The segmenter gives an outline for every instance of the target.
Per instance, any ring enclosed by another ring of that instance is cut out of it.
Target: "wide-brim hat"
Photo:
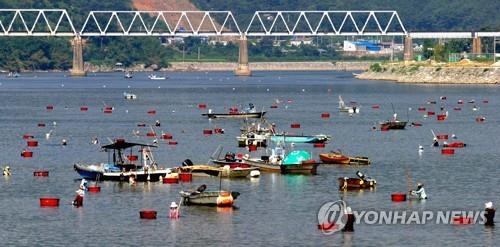
[[[490,202],[485,203],[485,208],[489,209],[493,208],[493,204],[490,200]]]
[[[176,208],[179,206],[175,203],[177,202],[172,202],[170,206],[170,208]]]

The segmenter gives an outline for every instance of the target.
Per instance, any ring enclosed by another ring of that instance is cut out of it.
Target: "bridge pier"
[[[83,41],[81,37],[80,36],[76,36],[72,41],[73,53],[73,65],[71,70],[70,73],[71,76],[86,76],[86,73],[84,69],[83,52]]]
[[[472,53],[474,54],[478,54],[482,53],[482,49],[481,38],[479,37],[474,37],[472,41],[473,41],[472,44]]]
[[[412,37],[408,36],[405,36],[404,43],[404,62],[411,61],[414,59],[413,44]]]
[[[239,41],[239,53],[238,66],[234,73],[238,76],[250,76],[251,74],[248,61],[248,53],[247,38],[246,36],[242,36]]]

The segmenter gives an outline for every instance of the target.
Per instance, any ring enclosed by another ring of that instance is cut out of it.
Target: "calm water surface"
[[[498,167],[500,158],[499,107],[499,86],[443,86],[409,85],[378,81],[362,81],[353,79],[351,73],[333,72],[257,72],[253,77],[241,78],[222,73],[172,73],[167,81],[149,81],[146,74],[136,74],[134,79],[124,80],[122,74],[93,74],[83,78],[70,78],[60,74],[25,74],[16,79],[0,78],[0,155],[2,164],[9,164],[13,171],[12,177],[0,179],[0,238],[3,246],[101,246],[105,244],[134,246],[191,245],[366,246],[404,245],[435,246],[498,246],[499,231],[479,225],[460,226],[431,224],[422,225],[356,225],[354,234],[337,233],[327,237],[317,230],[317,211],[323,203],[344,198],[354,210],[482,210],[484,202],[493,201],[498,208],[500,201]],[[236,204],[238,208],[230,210],[200,207],[183,207],[181,220],[169,220],[167,216],[170,202],[179,200],[178,192],[204,183],[216,190],[219,179],[197,178],[191,183],[172,185],[157,183],[131,185],[109,182],[101,183],[102,193],[86,195],[83,208],[73,208],[70,204],[79,183],[78,176],[72,167],[75,162],[103,162],[108,158],[97,146],[90,143],[92,136],[98,136],[103,144],[110,138],[123,137],[130,141],[149,142],[153,140],[144,136],[148,129],[135,127],[138,122],[152,123],[158,118],[162,123],[160,130],[171,133],[179,144],[172,147],[161,141],[154,158],[163,166],[173,167],[188,157],[196,163],[205,163],[218,145],[240,153],[235,138],[241,123],[234,121],[209,121],[201,117],[197,104],[205,103],[215,111],[225,111],[232,106],[243,108],[251,102],[268,110],[267,118],[284,130],[308,134],[330,134],[334,139],[322,150],[300,146],[316,155],[321,151],[340,149],[348,154],[368,156],[373,160],[370,167],[321,166],[317,176],[282,176],[278,174],[263,174],[259,179],[222,180],[223,187],[241,192]],[[378,180],[376,191],[338,192],[337,178],[354,175],[358,168]],[[414,185],[418,180],[425,183],[430,199],[423,203],[392,203],[390,193],[408,190],[408,171]],[[431,131],[456,135],[469,146],[447,157],[440,154],[440,150],[431,148]],[[422,127],[390,132],[371,131],[371,126],[392,116],[391,102],[401,118],[406,119],[408,108],[410,121],[423,122]],[[438,100],[442,94],[449,98],[444,103],[451,115],[445,122],[437,122],[435,117],[425,119],[416,109],[421,105],[439,112],[439,105],[425,105],[426,100]],[[350,117],[336,112],[338,93],[348,102],[355,101],[361,104],[361,114]],[[22,159],[19,154],[27,145],[21,137],[26,133],[32,133],[40,143],[31,159]],[[61,206],[55,209],[40,208],[38,199],[43,196],[61,197]],[[159,219],[152,221],[139,220],[138,211],[143,208],[153,208],[159,212]],[[464,104],[461,111],[452,111],[458,99],[475,100],[480,111],[472,111],[472,104]],[[220,127],[227,131],[224,135],[202,136],[202,129]],[[32,171],[45,168],[51,172],[48,178],[33,178]],[[121,95],[125,91],[139,95],[136,101],[125,101]],[[104,104],[116,107],[113,114],[103,114],[100,110]],[[480,114],[488,119],[480,125],[473,120]],[[282,100],[277,110],[268,108],[276,99]],[[301,130],[289,129],[292,122],[300,122]],[[321,112],[331,112],[331,119],[320,119]],[[89,105],[89,112],[79,112],[80,105]],[[48,141],[44,136],[51,128],[55,131]],[[140,130],[143,137],[133,137],[132,130]],[[422,156],[417,153],[419,144],[426,148]],[[70,143],[65,147],[58,145],[64,137]],[[56,108],[49,113],[44,107],[50,103]],[[158,113],[152,117],[145,112],[154,108]],[[36,127],[40,121],[48,125],[44,128]],[[381,109],[371,109],[372,104],[379,104]],[[488,104],[481,103],[488,98]]]

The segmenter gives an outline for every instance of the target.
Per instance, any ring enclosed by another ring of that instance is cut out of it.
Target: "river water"
[[[10,165],[14,175],[0,179],[0,236],[3,246],[102,246],[106,244],[133,246],[190,245],[368,246],[399,245],[442,246],[492,246],[500,239],[498,230],[478,224],[462,226],[435,223],[400,225],[356,223],[354,233],[337,233],[325,235],[317,229],[317,212],[323,203],[343,199],[355,210],[397,210],[401,211],[482,210],[488,200],[500,206],[500,179],[497,172],[500,155],[498,86],[448,85],[435,86],[398,84],[384,81],[359,81],[346,72],[257,72],[249,78],[234,77],[231,72],[201,73],[170,73],[167,81],[147,81],[147,74],[138,73],[131,81],[116,73],[92,74],[84,78],[71,78],[59,73],[24,74],[16,79],[0,78],[0,151],[1,163]],[[158,183],[141,183],[135,186],[124,183],[103,182],[100,194],[86,193],[83,207],[75,208],[70,205],[79,183],[78,176],[72,169],[75,162],[104,162],[108,158],[97,145],[90,144],[92,137],[97,136],[102,144],[119,137],[138,142],[153,142],[143,134],[149,129],[135,127],[140,122],[153,123],[157,118],[162,122],[161,130],[172,134],[179,145],[170,146],[161,140],[154,157],[164,167],[178,166],[186,157],[197,163],[205,163],[219,144],[229,151],[246,152],[237,148],[236,136],[241,123],[237,121],[209,121],[199,115],[205,111],[196,108],[200,102],[215,110],[226,112],[232,105],[243,109],[250,102],[268,111],[267,118],[281,129],[295,133],[332,135],[333,139],[323,150],[307,145],[294,147],[308,150],[316,156],[319,152],[340,149],[348,154],[368,156],[373,161],[370,167],[320,166],[317,176],[284,176],[277,174],[264,174],[257,179],[222,180],[222,187],[242,193],[233,210],[201,207],[183,207],[179,221],[167,219],[169,202],[179,201],[179,191],[205,184],[217,190],[219,179],[194,178],[193,182],[173,185]],[[339,192],[337,178],[354,175],[359,169],[377,180],[378,185],[375,191]],[[440,149],[430,147],[432,139],[431,129],[438,133],[455,134],[468,145],[451,156],[440,155]],[[408,191],[409,180],[414,186],[418,180],[424,183],[430,198],[425,202],[392,203],[390,193]],[[402,119],[421,122],[423,127],[409,127],[405,130],[384,132],[370,130],[376,123],[390,118],[393,112],[391,103]],[[336,111],[339,93],[346,102],[355,101],[361,105],[361,113],[352,117]],[[27,146],[21,135],[27,133],[33,134],[39,142],[32,159],[23,159],[19,154]],[[423,106],[438,112],[441,104],[449,111],[448,120],[439,123],[434,116],[426,119],[416,108]],[[39,198],[44,196],[60,197],[62,204],[57,208],[39,208]],[[139,211],[144,208],[156,209],[159,215],[157,220],[140,220]],[[225,134],[204,136],[201,130],[216,127],[225,128]],[[33,170],[49,169],[50,177],[33,177]],[[137,94],[138,100],[126,101],[122,95],[124,91]],[[116,107],[113,114],[103,114],[101,110],[104,104]],[[453,111],[459,99],[465,100],[461,111]],[[485,123],[476,123],[475,118],[480,115],[486,117]],[[277,98],[281,101],[276,110],[269,108]],[[290,129],[290,123],[301,123],[301,129]],[[330,112],[331,118],[320,118],[321,112]],[[427,100],[438,100],[438,105],[426,105]],[[89,106],[89,112],[79,112],[82,105]],[[132,136],[133,130],[140,130],[142,137]],[[59,144],[62,139],[68,139],[68,145],[64,147]],[[146,114],[149,109],[156,109],[156,116]],[[55,107],[51,112],[44,109],[49,103]],[[424,153],[418,154],[418,145],[424,145]],[[43,138],[52,128],[53,132],[50,139]],[[47,123],[45,128],[36,127],[39,122]],[[373,104],[379,104],[381,109],[371,109]],[[447,101],[440,101],[439,96],[447,96]],[[477,112],[472,110],[473,104],[480,108]],[[475,104],[466,103],[474,98]]]

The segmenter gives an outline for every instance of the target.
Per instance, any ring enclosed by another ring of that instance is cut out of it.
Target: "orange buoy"
[[[436,137],[438,140],[448,140],[448,134],[437,134]]]
[[[435,115],[435,112],[429,111],[428,110],[427,115],[430,116]]]
[[[407,197],[408,196],[404,193],[394,193],[392,194],[391,195],[391,200],[394,202],[401,202],[406,201]]]
[[[330,113],[326,112],[322,113],[321,114],[321,118],[329,118],[330,117]]]
[[[191,182],[192,180],[192,173],[180,173],[179,172],[178,177],[181,182]]]
[[[232,206],[234,202],[234,198],[233,198],[231,193],[227,191],[220,191],[216,203],[217,203],[217,207],[230,207]]]
[[[203,132],[204,135],[212,135],[213,131],[210,129],[204,129]]]
[[[156,114],[156,110],[153,109],[148,111],[147,110],[147,114],[151,115],[155,115]]]
[[[155,137],[156,135],[156,133],[154,132],[147,132],[146,136],[149,137]]]
[[[40,177],[48,177],[49,175],[49,171],[43,170],[38,170],[33,172],[33,176]]]
[[[473,220],[471,217],[461,216],[457,216],[459,217],[454,217],[452,220],[453,224],[460,225],[465,225],[472,224]]]
[[[40,201],[40,206],[43,207],[58,207],[60,199],[59,198],[51,197],[44,197],[39,199]]]
[[[208,106],[204,103],[200,103],[199,105],[198,103],[198,108],[200,109],[204,109]]]
[[[453,155],[455,152],[455,150],[451,148],[445,148],[441,150],[441,154],[444,155]]]
[[[38,141],[34,140],[28,140],[27,142],[27,146],[30,147],[37,147],[38,145]]]
[[[140,218],[143,219],[156,219],[157,217],[157,211],[153,210],[149,210],[149,209],[147,210],[142,210],[138,213],[140,213]]]
[[[47,125],[44,123],[38,123],[38,127],[44,127]]]
[[[88,107],[86,106],[81,106],[80,109],[80,111],[84,112],[88,111]]]
[[[380,107],[380,105],[376,104],[374,105],[372,105],[372,109],[379,109]]]
[[[33,157],[33,153],[32,151],[24,150],[21,152],[21,156],[24,158],[31,158]]]
[[[170,141],[169,140],[168,145],[176,145],[179,143],[176,141]]]
[[[92,185],[94,186],[88,186],[87,190],[90,192],[95,193],[99,193],[101,191],[101,187],[96,185]]]
[[[138,160],[138,156],[136,155],[127,155],[127,159],[130,161],[137,161]]]
[[[291,126],[291,128],[300,128],[300,124],[298,123],[292,123]]]
[[[313,147],[314,145],[314,148],[324,148],[325,147],[325,143],[314,143]]]
[[[163,180],[162,180],[164,184],[172,184],[176,183],[175,184],[179,182],[179,179],[175,177],[166,177],[168,178],[163,178]]]

